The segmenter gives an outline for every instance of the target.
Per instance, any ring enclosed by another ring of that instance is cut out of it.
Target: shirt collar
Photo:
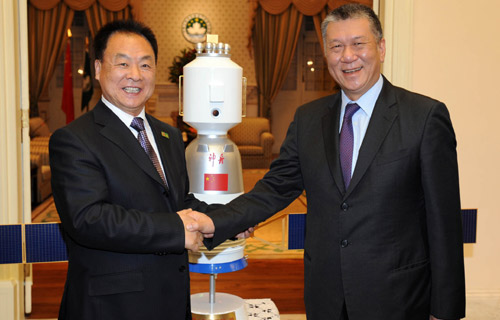
[[[346,105],[353,102],[357,103],[364,112],[370,117],[373,112],[375,104],[382,89],[383,85],[383,78],[380,74],[378,81],[364,94],[357,101],[353,101],[349,99],[342,89],[342,98],[341,111],[345,110]]]
[[[110,102],[103,96],[101,96],[101,100],[128,128],[132,122],[134,118],[134,116],[130,115],[114,105]],[[136,116],[141,118],[147,123],[146,119],[145,118],[145,108],[143,107],[140,113],[140,114]]]

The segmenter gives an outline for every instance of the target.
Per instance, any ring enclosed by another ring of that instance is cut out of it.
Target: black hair
[[[361,4],[352,3],[343,5],[331,11],[326,17],[322,23],[321,28],[324,42],[326,38],[326,30],[330,22],[334,22],[339,21],[357,18],[367,18],[370,23],[372,31],[378,42],[383,38],[383,33],[380,20],[373,10],[369,7]]]
[[[158,56],[158,46],[156,38],[153,32],[150,28],[143,24],[137,21],[131,20],[116,20],[107,24],[100,28],[96,35],[94,39],[94,49],[95,59],[102,60],[105,49],[106,49],[109,38],[115,33],[130,33],[139,35],[145,38],[150,44],[154,52],[155,56],[155,62],[157,62]]]

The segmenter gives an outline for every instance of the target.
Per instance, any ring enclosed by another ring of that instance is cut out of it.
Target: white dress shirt
[[[375,104],[382,89],[383,83],[383,79],[380,74],[379,80],[362,96],[356,101],[351,101],[345,94],[343,90],[341,93],[342,97],[341,112],[340,117],[339,134],[341,130],[345,111],[347,103],[357,103],[360,108],[352,117],[353,133],[354,142],[353,145],[353,151],[351,171],[351,175],[353,174],[358,157],[360,148],[366,132]]]

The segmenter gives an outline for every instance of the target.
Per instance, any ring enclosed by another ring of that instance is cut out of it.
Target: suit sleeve
[[[462,229],[456,145],[455,135],[448,112],[444,104],[438,103],[431,111],[427,120],[421,147],[421,174],[425,200],[431,268],[431,314],[438,318],[445,319],[457,319],[465,316],[465,290]]]
[[[126,207],[113,201],[113,195],[120,194],[121,198],[132,199],[141,197],[135,192],[141,188],[139,181],[131,181],[129,185],[116,185],[103,168],[102,164],[88,143],[84,143],[80,137],[66,127],[58,130],[52,135],[49,146],[52,175],[52,185],[55,203],[65,232],[76,242],[83,246],[95,249],[126,253],[149,253],[166,252],[179,253],[184,251],[185,244],[183,223],[177,214],[167,214],[163,212],[154,212],[154,204],[149,210]],[[117,168],[121,165],[120,155],[116,155],[116,161],[113,165]],[[151,202],[155,203],[157,195],[151,195]],[[123,175],[127,174],[126,170],[122,170]]]
[[[205,241],[205,245],[210,249],[216,246],[231,237],[265,220],[286,207],[302,193],[303,189],[303,183],[300,165],[297,141],[298,127],[298,117],[297,113],[294,120],[290,125],[285,140],[280,150],[280,156],[272,162],[269,172],[261,179],[249,193],[240,196],[221,208],[207,212],[214,222],[215,228],[214,238]]]

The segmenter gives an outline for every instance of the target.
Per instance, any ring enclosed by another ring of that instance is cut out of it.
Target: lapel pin
[[[162,131],[161,134],[162,136],[168,139],[169,139],[169,134],[166,132]]]

